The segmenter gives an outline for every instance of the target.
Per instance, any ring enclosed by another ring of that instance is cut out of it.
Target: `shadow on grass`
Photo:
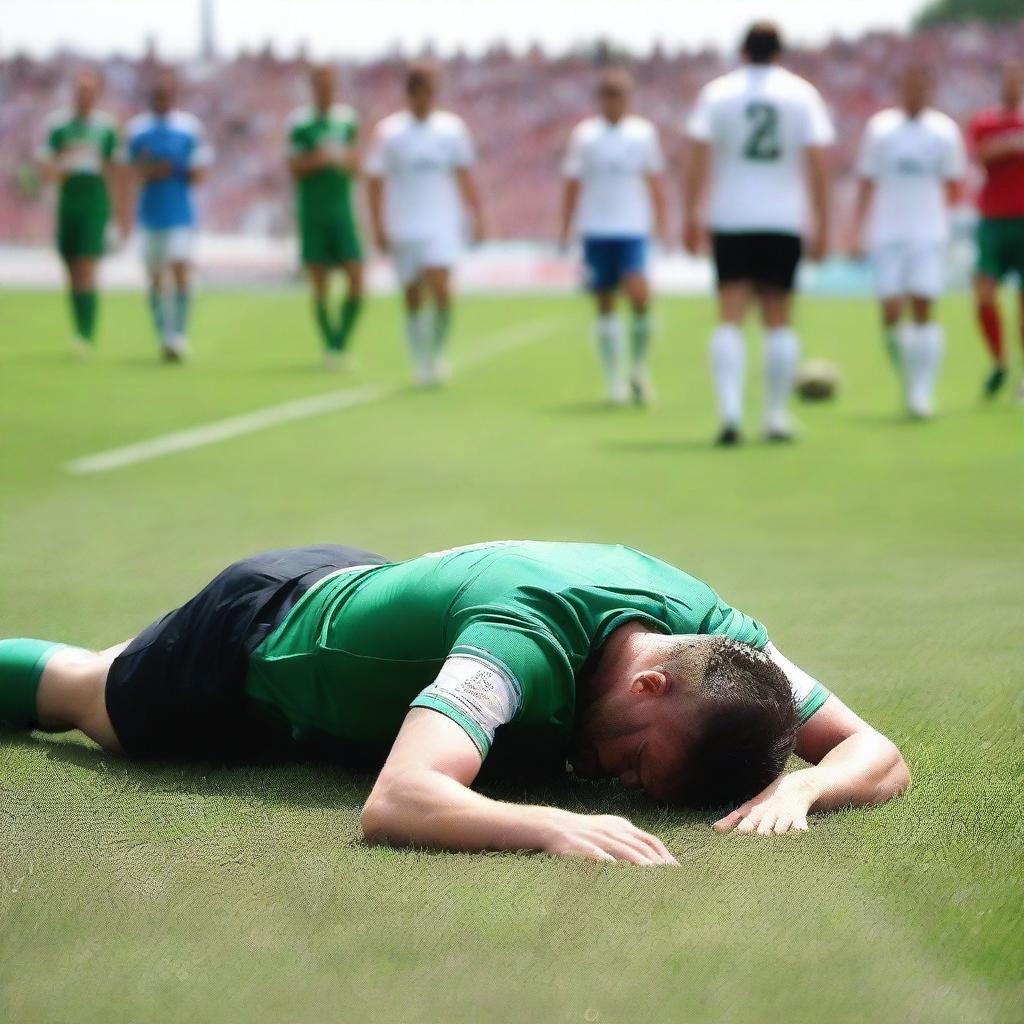
[[[87,770],[108,780],[113,788],[127,786],[138,792],[158,794],[175,793],[195,797],[234,797],[266,805],[319,809],[327,807],[358,814],[376,778],[376,769],[341,764],[327,759],[274,758],[261,761],[247,759],[232,763],[201,761],[135,760],[105,751],[87,741],[65,735],[0,732],[0,742],[6,749],[42,753],[55,768],[61,766]],[[562,776],[513,780],[496,778],[484,770],[474,789],[493,799],[516,803],[544,804],[583,814],[612,814],[626,817],[648,830],[664,824],[706,826],[711,819],[708,813],[660,805],[641,792],[624,790],[616,781],[582,779],[566,771]]]

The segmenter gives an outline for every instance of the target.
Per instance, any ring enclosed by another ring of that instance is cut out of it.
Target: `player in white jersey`
[[[853,256],[869,251],[881,305],[886,345],[903,378],[906,405],[911,416],[922,419],[931,415],[934,388],[943,350],[942,327],[932,320],[932,305],[943,289],[945,256],[949,230],[949,206],[956,202],[967,166],[962,135],[952,118],[927,106],[932,92],[932,75],[926,67],[911,64],[900,77],[900,106],[880,111],[869,120],[862,139],[858,163],[859,184],[850,246]],[[907,304],[910,309],[910,322],[900,326]]]
[[[406,336],[416,380],[421,385],[439,384],[449,373],[444,351],[450,323],[452,295],[451,272],[464,241],[463,206],[470,214],[472,240],[482,242],[485,232],[483,209],[472,169],[475,160],[474,143],[465,124],[456,114],[435,108],[439,72],[430,64],[413,64],[406,76],[407,109],[384,118],[376,127],[365,166],[372,222],[378,248],[391,253],[404,293],[406,309]],[[425,301],[428,296],[434,304],[431,311]]]
[[[598,313],[596,339],[611,404],[622,405],[631,393],[639,405],[653,397],[646,360],[651,338],[650,290],[646,274],[647,246],[653,229],[666,240],[666,208],[663,178],[664,162],[656,128],[649,120],[627,113],[633,85],[629,72],[617,67],[602,73],[597,92],[600,114],[580,122],[571,135],[563,169],[565,180],[560,244],[567,246],[574,224],[582,243],[587,285],[595,297]],[[631,352],[628,361],[623,326],[615,310],[616,295],[621,287],[632,307]]]
[[[808,82],[779,66],[782,47],[778,29],[764,21],[751,26],[742,44],[743,66],[703,87],[689,121],[690,155],[686,177],[684,246],[695,254],[704,248],[710,230],[718,284],[719,322],[711,338],[710,359],[721,420],[720,445],[740,442],[746,355],[741,327],[752,301],[758,300],[764,329],[764,433],[766,440],[791,440],[788,405],[799,355],[798,339],[790,324],[791,298],[807,220],[807,192],[813,208],[813,226],[807,250],[809,258],[821,259],[826,253],[828,233],[827,148],[834,140],[834,130],[819,92]]]

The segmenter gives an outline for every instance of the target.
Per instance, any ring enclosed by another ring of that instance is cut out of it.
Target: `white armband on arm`
[[[829,691],[819,682],[787,659],[769,642],[764,649],[773,662],[783,671],[789,681],[794,701],[797,707],[800,725],[804,725],[822,705],[829,695]]]
[[[488,661],[464,654],[448,657],[434,682],[420,693],[412,703],[411,707],[427,707],[449,717],[464,729],[477,747],[483,759],[488,753],[498,727],[511,721],[519,710],[521,703],[521,691],[517,680]]]

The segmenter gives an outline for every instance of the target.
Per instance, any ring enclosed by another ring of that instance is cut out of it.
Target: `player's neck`
[[[642,653],[643,637],[649,634],[649,630],[639,622],[633,621],[615,629],[605,642],[598,661],[589,676],[584,682],[585,692],[580,703],[588,703],[609,691],[623,678],[632,672],[633,667]]]

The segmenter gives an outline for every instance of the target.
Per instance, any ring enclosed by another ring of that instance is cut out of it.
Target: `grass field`
[[[529,798],[620,812],[665,838],[683,869],[653,872],[519,855],[453,855],[367,849],[358,838],[358,811],[371,779],[313,766],[248,769],[126,763],[72,737],[0,735],[0,1021],[22,1022],[578,1022],[1011,1022],[1024,1020],[1024,671],[1024,424],[1008,399],[982,408],[976,399],[985,365],[962,297],[943,306],[949,345],[937,421],[904,423],[866,302],[807,301],[799,318],[807,351],[839,361],[846,380],[838,403],[799,410],[806,436],[797,446],[715,451],[705,349],[711,306],[700,299],[663,302],[655,370],[663,400],[651,411],[603,409],[585,307],[578,299],[469,299],[459,308],[454,356],[474,358],[444,394],[407,391],[394,302],[374,303],[357,340],[362,367],[349,378],[318,373],[304,297],[296,293],[203,295],[195,315],[191,366],[157,366],[141,298],[122,294],[105,302],[100,358],[81,366],[65,354],[65,307],[55,294],[0,293],[0,635],[41,636],[101,647],[123,639],[193,591],[232,559],[264,548],[324,541],[353,543],[399,557],[486,538],[519,537],[624,541],[681,564],[766,623],[780,647],[900,744],[915,776],[910,795],[885,807],[816,819],[810,832],[767,840],[711,834],[708,817],[663,810],[610,785],[560,783]],[[379,384],[362,404],[104,472],[72,474],[72,459],[310,395]]]

